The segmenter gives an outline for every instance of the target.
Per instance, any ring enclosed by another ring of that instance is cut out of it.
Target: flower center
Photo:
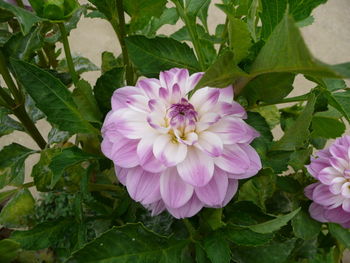
[[[345,169],[343,173],[343,174],[346,179],[350,179],[350,169]]]
[[[186,98],[182,98],[180,102],[181,103],[176,103],[171,105],[168,111],[168,117],[170,120],[170,125],[173,127],[177,127],[185,125],[194,125],[197,120],[197,115],[198,115],[193,106],[193,105],[188,102]]]

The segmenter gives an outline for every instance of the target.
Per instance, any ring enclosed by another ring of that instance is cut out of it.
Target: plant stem
[[[288,98],[286,98],[278,102],[274,103],[264,103],[257,105],[260,107],[268,106],[272,105],[288,103],[296,102],[307,101],[308,99],[308,97],[310,93],[308,93],[306,94],[294,97]]]
[[[117,13],[118,17],[118,22],[117,20],[112,18],[111,23],[114,30],[115,31],[119,41],[121,48],[122,52],[123,62],[126,68],[126,81],[128,85],[134,85],[134,73],[132,65],[130,61],[128,52],[125,41],[126,34],[125,29],[125,19],[123,5],[123,0],[116,0]]]
[[[28,133],[33,139],[41,149],[45,149],[45,148],[47,144],[45,140],[42,136],[37,128],[33,122],[28,115],[23,104],[19,105],[17,106],[19,107],[12,109],[12,110],[14,114],[20,121],[21,122]]]
[[[41,67],[45,68],[49,68],[49,65],[45,56],[44,52],[42,50],[38,50],[37,53],[39,59],[39,63]]]
[[[29,188],[35,186],[35,183],[33,182],[30,182],[26,183],[20,186],[20,188]]]
[[[69,71],[73,81],[73,82],[76,87],[79,80],[79,79],[78,75],[75,70],[73,61],[71,53],[68,39],[67,34],[66,27],[65,29],[64,23],[58,23],[61,34],[66,58]]]
[[[196,231],[190,222],[187,218],[186,218],[182,220],[189,234],[191,241],[195,242],[193,241],[195,241],[194,238],[196,234]]]

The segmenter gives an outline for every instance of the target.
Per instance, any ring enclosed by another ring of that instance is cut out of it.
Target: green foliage
[[[1,262],[5,263],[9,263],[13,261],[17,256],[18,250],[19,252],[20,245],[16,242],[12,240],[8,239],[4,239],[0,241],[0,258]]]

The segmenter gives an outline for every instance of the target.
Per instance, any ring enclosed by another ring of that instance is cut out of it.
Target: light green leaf
[[[16,185],[22,183],[24,179],[24,162],[29,155],[30,155],[36,152],[23,146],[16,143],[11,144],[6,146],[1,149],[0,154],[0,189],[4,187],[9,184],[13,184],[16,183]]]
[[[285,13],[287,5],[287,0],[261,0],[262,8],[262,12],[260,16],[261,17],[262,27],[261,35],[264,40],[268,39],[268,38],[273,31],[274,29],[279,23],[282,19]]]
[[[259,233],[264,234],[271,233],[277,230],[278,230],[285,225],[299,212],[301,208],[299,208],[287,214],[279,216],[274,219],[259,224],[248,226],[246,227],[253,231]]]
[[[350,77],[350,64],[344,64],[331,66],[318,61],[312,56],[305,43],[299,30],[291,17],[286,14],[278,25],[274,29],[266,43],[260,51],[252,66],[250,73],[254,76],[266,73],[277,72],[287,72],[300,73],[325,78],[339,78]]]
[[[73,62],[75,70],[79,75],[85,72],[94,71],[100,70],[99,69],[99,68],[87,58],[80,56],[73,56]],[[62,59],[59,63],[57,68],[56,69],[56,70],[65,72],[69,72],[67,61],[66,59]]]
[[[10,12],[16,16],[19,22],[23,34],[27,34],[30,30],[33,25],[43,20],[35,15],[35,14],[17,6],[7,3],[4,1],[0,1],[0,9],[2,9]]]
[[[187,14],[194,17],[198,15],[199,11],[204,8],[210,4],[210,0],[187,0],[186,3],[185,9]]]
[[[126,42],[131,59],[134,64],[141,74],[147,77],[158,77],[160,71],[166,70],[174,67],[185,68],[189,69],[191,72],[195,72],[199,71],[199,65],[192,49],[187,44],[179,42],[171,38],[159,37],[149,39],[143,36],[131,36],[126,38]]]
[[[225,228],[224,233],[228,240],[232,242],[237,245],[246,246],[260,246],[265,244],[271,241],[273,237],[272,233],[265,234],[257,233],[248,229],[242,227],[229,225]]]
[[[320,5],[321,4],[323,4],[327,2],[327,0],[301,0],[303,1],[297,0],[288,0],[289,7],[289,11],[293,16],[293,17],[296,21],[300,21],[305,19],[309,17],[313,9]]]
[[[35,66],[26,62],[12,59],[11,63],[16,73],[18,79],[26,90],[36,103],[37,107],[44,112],[48,120],[57,126],[60,130],[67,131],[74,133],[98,133],[99,131],[86,121],[78,110],[70,92],[64,85],[62,82],[50,74]]]
[[[307,210],[305,209],[306,210],[301,210],[292,220],[292,225],[294,233],[296,236],[305,240],[309,240],[316,237],[319,233],[321,230],[321,223],[316,221],[310,217],[310,216]]]
[[[270,105],[266,106],[258,107],[254,109],[252,109],[252,112],[256,112],[258,113],[263,117],[264,117],[270,128],[271,129],[272,129],[277,126],[280,122],[280,113],[276,105]]]
[[[252,46],[252,42],[249,29],[248,30],[248,25],[243,20],[232,17],[229,17],[229,32],[228,30],[229,36],[230,48],[232,49],[236,63],[238,63],[244,58],[248,55],[249,48]]]
[[[109,20],[116,19],[117,14],[116,1],[104,0],[88,0],[88,1],[96,6],[98,10],[104,14],[107,18]]]
[[[342,227],[338,224],[332,223],[328,223],[328,228],[331,234],[347,248],[350,248],[350,234],[349,229],[346,229]]]
[[[12,36],[12,33],[7,30],[0,29],[0,47],[3,47]]]
[[[92,91],[91,85],[86,81],[84,80],[79,80],[73,92],[72,96],[75,103],[76,104],[79,111],[83,116],[84,118],[90,122],[101,123],[102,115],[97,105],[97,103]]]
[[[102,73],[104,73],[114,68],[119,67],[123,67],[123,63],[120,57],[116,58],[112,52],[104,51],[101,56],[102,63],[101,68]]]
[[[312,119],[312,116],[316,99],[314,94],[312,94],[309,99],[308,102],[303,111],[293,124],[286,130],[282,138],[278,141],[272,146],[271,150],[276,151],[293,151],[299,148],[304,146],[305,143],[308,139],[310,134],[309,129],[310,124]]]
[[[213,263],[229,263],[231,260],[231,254],[229,245],[228,241],[224,238],[222,233],[218,232],[214,232],[203,240],[203,247],[207,254],[207,256],[211,261]]]
[[[9,227],[17,227],[26,225],[28,219],[28,215],[29,215],[33,212],[35,201],[28,189],[23,189],[18,191],[14,197],[2,208],[0,215],[0,224]]]
[[[312,118],[312,120],[311,127],[313,131],[312,130],[311,136],[316,138],[317,137],[321,137],[329,139],[330,138],[335,138],[339,137],[344,133],[346,128],[344,123],[339,120],[336,118],[329,117],[317,114]]]
[[[306,167],[305,166],[306,163],[309,162],[310,156],[311,155],[313,150],[312,147],[310,147],[306,149],[302,149],[292,152],[290,156],[290,161],[289,159],[288,163],[296,172],[299,170],[301,170]]]
[[[13,261],[17,256],[20,248],[20,244],[12,240],[8,239],[4,239],[0,241],[0,262],[4,263],[8,263],[13,262]]]
[[[335,108],[341,113],[342,113],[345,118],[350,122],[350,106],[349,102],[350,96],[350,91],[348,90],[344,92],[328,93],[326,94],[329,104],[331,105]]]
[[[71,257],[67,261],[67,263],[107,263],[122,262],[145,263],[151,263],[155,262],[164,263],[179,263],[186,262],[184,252],[189,242],[186,240],[178,240],[171,238],[160,236],[148,230],[140,224],[130,224],[120,227],[114,227],[83,247],[83,248],[73,253]]]
[[[1,191],[0,194],[0,204],[4,202],[6,200],[13,196],[18,190],[19,189],[14,189],[6,191]]]
[[[24,129],[22,125],[18,122],[9,117],[10,111],[7,109],[3,107],[0,107],[0,137],[11,133],[15,130],[24,131]]]

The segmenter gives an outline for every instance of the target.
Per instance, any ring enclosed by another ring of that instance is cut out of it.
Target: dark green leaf
[[[339,137],[344,133],[346,128],[344,123],[339,120],[335,118],[329,117],[322,115],[317,114],[312,118],[311,129],[312,127],[312,132],[311,136],[314,137],[321,137],[329,139],[330,138],[335,138]]]
[[[273,137],[268,124],[264,118],[258,113],[252,112],[248,112],[248,117],[246,121],[247,123],[253,127],[260,133],[260,137],[257,138],[262,138],[267,141],[272,141]]]
[[[101,12],[106,16],[108,20],[116,19],[117,14],[116,1],[104,0],[88,0],[88,1],[96,6],[100,12]]]
[[[285,132],[282,138],[278,141],[272,146],[272,150],[277,151],[293,151],[299,148],[304,146],[305,142],[309,139],[310,132],[309,131],[309,127],[312,119],[312,115],[314,110],[314,106],[316,101],[315,95],[312,94],[309,99],[307,104],[304,110],[292,125]]]
[[[284,16],[287,5],[287,0],[261,0],[262,6],[261,20],[262,24],[262,30],[261,34],[262,38],[266,40],[270,35],[273,31],[276,26],[277,26]]]
[[[203,247],[207,254],[207,256],[211,261],[213,263],[229,263],[231,260],[231,254],[229,245],[228,241],[224,238],[222,233],[218,232],[214,232],[203,240]]]
[[[307,209],[303,209],[292,219],[292,223],[293,229],[295,236],[301,238],[305,240],[309,240],[316,237],[319,233],[321,230],[321,223],[316,221],[310,217],[309,213]]]
[[[233,242],[237,245],[246,246],[260,246],[265,244],[271,241],[273,237],[273,234],[269,233],[270,234],[263,234],[254,232],[248,229],[237,226],[232,226],[230,225],[225,228],[225,235],[229,241]]]
[[[131,60],[142,75],[149,77],[158,77],[160,71],[166,70],[175,67],[186,68],[193,72],[199,71],[199,65],[192,49],[187,45],[170,38],[158,37],[150,39],[143,36],[131,36],[126,38],[126,42],[130,55]]]
[[[0,107],[0,137],[11,133],[15,130],[24,131],[24,129],[22,125],[18,122],[14,120],[10,117],[8,116],[10,112],[9,110],[3,107]]]
[[[243,20],[232,17],[229,17],[229,36],[230,46],[234,54],[234,58],[236,62],[237,63],[238,63],[244,58],[248,55],[249,48],[252,46],[252,42],[250,34],[247,23],[246,24]]]
[[[22,32],[26,35],[30,30],[33,25],[43,20],[32,13],[26,10],[17,6],[9,4],[4,1],[0,1],[0,9],[2,9],[10,12],[16,16],[20,24]]]
[[[195,245],[196,263],[211,263],[211,262],[208,258],[202,246],[200,245],[202,244],[196,243]]]
[[[22,183],[24,178],[24,162],[29,155],[35,153],[35,151],[27,148],[23,146],[16,143],[11,144],[6,146],[0,151],[0,189],[9,184],[14,184],[15,182]]]
[[[33,99],[27,94],[25,96],[25,108],[30,118],[35,122],[39,120],[44,118],[45,116],[45,115],[42,111],[37,108],[35,103]]]
[[[299,182],[290,176],[277,176],[276,179],[276,184],[278,188],[286,192],[290,193],[294,193],[299,192],[303,189]]]
[[[114,91],[119,88],[124,86],[124,68],[116,67],[104,73],[102,76],[97,79],[96,84],[94,88],[94,95],[99,107],[103,113],[107,113],[111,108],[111,98]]]
[[[50,131],[48,135],[48,144],[59,143],[66,141],[71,137],[70,133],[65,131],[61,131],[55,127],[53,127]]]
[[[20,248],[20,244],[12,240],[8,239],[4,239],[0,241],[0,262],[4,263],[8,263],[13,262],[14,259],[16,258]]]
[[[193,17],[197,16],[200,10],[208,6],[210,2],[210,0],[188,0],[187,2],[186,0],[186,5],[185,10],[187,14],[188,15]]]
[[[290,14],[292,14],[294,19],[297,21],[303,20],[310,16],[312,10],[321,4],[323,4],[327,2],[327,0],[302,0],[304,1],[296,0],[288,0]]]
[[[298,150],[293,152],[290,156],[290,159],[288,163],[294,170],[295,171],[302,170],[305,166],[305,165],[309,160],[313,150],[310,146],[310,148]]]
[[[312,263],[334,263],[335,256],[337,252],[335,252],[336,248],[334,247],[332,247],[329,252],[323,254],[319,253],[314,256],[309,262]]]
[[[101,61],[102,59],[102,63],[101,67],[102,73],[104,73],[114,68],[119,67],[123,67],[123,64],[120,58],[115,58],[114,54],[112,52],[104,51],[102,54]]]
[[[59,129],[65,131],[69,131],[73,133],[98,133],[98,131],[90,124],[85,120],[77,108],[69,91],[62,82],[48,73],[33,65],[26,62],[12,59],[11,63],[16,73],[17,77],[26,90],[36,103],[37,107],[44,112],[50,122],[56,124]]]
[[[337,224],[333,223],[328,223],[328,228],[331,234],[347,248],[350,248],[350,234],[349,229],[346,229]]]
[[[344,92],[329,93],[326,95],[328,99],[330,105],[331,105],[335,108],[340,112],[341,112],[346,119],[350,122],[350,103],[349,105],[350,91],[348,90]]]
[[[285,225],[299,212],[301,208],[299,208],[295,210],[289,213],[289,214],[278,216],[274,219],[259,224],[248,226],[247,227],[251,230],[258,233],[264,234],[271,233],[277,230],[278,230]]]
[[[33,228],[29,230],[25,231],[16,231],[12,233],[10,238],[21,245],[21,248],[28,250],[37,250],[47,248],[52,245],[56,243],[61,239],[64,238],[66,229],[70,226],[69,220],[61,220],[57,221],[45,222],[37,225]]]
[[[14,197],[2,208],[0,215],[0,224],[9,227],[17,227],[22,226],[26,224],[28,219],[28,215],[33,212],[35,202],[31,194],[28,189],[23,189],[18,191]]]
[[[76,104],[79,111],[83,116],[84,118],[90,122],[101,123],[102,115],[97,105],[97,103],[92,91],[92,89],[90,85],[87,81],[83,80],[79,80],[73,92],[72,96],[75,103]]]
[[[183,253],[188,243],[188,240],[174,240],[174,239],[161,236],[149,231],[140,224],[129,224],[122,227],[115,227],[105,233],[79,250],[73,253],[71,257],[68,259],[67,263],[83,263],[122,262],[145,263],[157,262],[162,263],[179,263],[186,262]]]
[[[6,30],[0,29],[0,47],[3,47],[12,36],[12,32],[11,34],[10,32]]]
[[[80,56],[73,56],[73,62],[75,70],[79,75],[85,72],[94,71],[100,70],[99,69],[99,68],[87,58]],[[59,63],[57,68],[55,68],[59,71],[69,72],[68,65],[66,59],[62,59]]]
[[[1,204],[14,195],[18,190],[19,189],[11,189],[13,190],[4,191],[0,192],[0,204]]]
[[[272,129],[277,126],[280,122],[280,114],[279,110],[276,105],[266,105],[268,106],[263,106],[252,109],[253,112],[256,112],[260,114],[266,121],[271,129]]]
[[[325,78],[339,78],[350,77],[350,65],[346,64],[331,66],[318,61],[314,58],[312,56],[305,43],[299,30],[292,19],[286,14],[281,21],[276,27],[263,47],[260,51],[252,66],[250,74],[254,76],[266,73],[277,72],[289,72],[300,73]]]
[[[224,226],[225,224],[222,220],[222,209],[214,209],[206,208],[208,209],[204,209],[201,213],[201,217],[204,222],[209,225],[209,226],[212,230],[216,230]]]
[[[293,84],[295,75],[291,73],[271,73],[269,74],[265,74],[261,75],[250,81],[244,89],[242,95],[246,97],[250,105],[254,105],[257,101],[264,101],[268,103],[276,103],[285,97],[291,92],[293,88]]]
[[[65,170],[65,169],[81,162],[93,159],[96,159],[96,156],[93,156],[84,152],[78,148],[74,146],[75,147],[65,148],[59,153],[54,155],[50,164],[49,163],[49,167],[53,173],[50,188],[54,187],[55,185],[61,177]]]

